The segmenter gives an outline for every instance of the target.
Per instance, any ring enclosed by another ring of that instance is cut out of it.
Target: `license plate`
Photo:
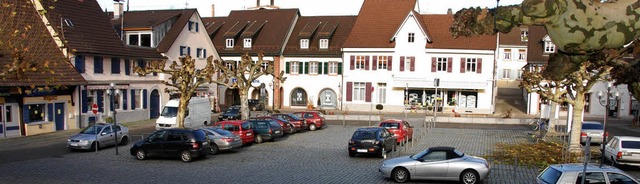
[[[357,149],[357,152],[361,153],[365,153],[368,151],[365,149]]]
[[[78,144],[76,143],[72,143],[69,145],[74,146],[78,146]]]
[[[253,135],[250,133],[245,134],[248,136],[249,136]]]
[[[275,133],[280,133],[280,131],[275,131]]]

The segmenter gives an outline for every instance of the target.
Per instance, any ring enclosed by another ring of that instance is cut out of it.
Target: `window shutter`
[[[192,21],[188,21],[188,30],[191,31],[192,30],[192,26],[193,22]]]
[[[373,56],[372,59],[372,70],[377,70],[377,66],[378,68],[377,63],[377,56]]]
[[[413,71],[411,72],[415,71],[415,57],[411,57],[410,60],[410,71]]]
[[[401,56],[400,59],[400,71],[404,71],[404,67],[405,57]]]
[[[350,56],[350,70],[354,70],[355,64],[354,66],[355,62],[354,64],[355,60],[355,56]]]
[[[143,59],[139,59],[137,63],[138,67],[142,68],[146,68],[145,63]]]
[[[85,73],[85,58],[83,56],[79,55],[75,57],[75,66],[76,70],[80,73]]]
[[[103,101],[104,103],[103,95],[103,91],[99,90],[97,91],[96,91],[98,107],[99,107],[98,111],[100,112],[104,112]]]
[[[388,71],[392,71],[392,62],[393,64],[392,60],[393,56],[388,56]]]
[[[341,62],[339,63],[338,64],[338,74],[341,75],[342,73],[343,63]]]
[[[466,62],[465,64],[466,58],[461,58],[460,63],[460,73],[465,73],[465,68]]]
[[[53,121],[54,108],[52,103],[48,103],[47,106],[47,121],[51,121],[49,122]]]
[[[372,93],[371,86],[371,82],[367,82],[366,85],[366,89],[365,102],[371,102],[371,98],[372,94],[370,93]]]
[[[135,95],[135,89],[132,89],[131,92],[131,110],[134,110],[136,108],[135,103],[136,96]]]
[[[285,73],[288,74],[290,73],[290,62],[286,62],[285,65],[286,65],[285,68]]]
[[[127,91],[126,89],[122,89],[123,100],[122,104],[123,104],[122,106],[123,110],[127,110]]]
[[[129,59],[126,59],[125,62],[125,75],[130,75],[131,73],[131,63]]]
[[[103,58],[99,56],[95,56],[94,59],[94,73],[103,73]]]
[[[477,61],[477,73],[482,73],[482,58],[478,58]]]
[[[328,67],[330,64],[331,63],[325,62],[323,64],[323,74],[328,74]]]
[[[184,46],[180,46],[180,47],[179,51],[180,49],[179,53],[180,51],[180,56],[186,55],[185,54],[183,51],[185,47]]]
[[[82,113],[87,113],[89,104],[87,104],[87,90],[81,90],[81,102],[82,110],[81,108]]]
[[[203,50],[203,58],[207,59],[205,58],[207,58],[207,54],[206,51],[208,50],[204,49]]]
[[[299,68],[298,73],[300,74],[304,74],[305,72],[304,73],[305,69],[304,64],[306,63],[303,62],[299,62]]]
[[[143,109],[147,109],[147,100],[148,98],[147,93],[147,89],[143,89],[142,93],[143,92],[142,96],[143,94],[142,101],[143,99],[143,103],[142,106],[143,104]]]
[[[432,64],[431,72],[436,72],[437,70],[437,58],[433,57],[432,58],[432,62],[431,66]]]
[[[305,68],[304,74],[309,74],[309,70],[311,63],[312,62],[305,62],[305,65],[304,70]]]
[[[197,22],[195,22],[195,31],[198,32],[199,32],[199,23]]]
[[[447,61],[447,72],[450,73],[452,72],[452,58],[448,58]]]
[[[114,74],[120,74],[120,58],[114,58],[116,57],[112,58],[111,59],[111,73]]]
[[[190,55],[191,57],[190,48],[191,47],[187,47],[187,55]]]
[[[370,56],[365,56],[365,70],[369,70],[370,65],[368,64],[370,64],[369,61],[370,57],[369,59]]]
[[[23,121],[24,123],[28,123],[30,122],[29,117],[29,106],[27,105],[23,105],[23,115],[22,113]]]
[[[350,101],[348,102],[352,101],[352,92],[353,88],[352,90],[353,85],[352,82],[347,82],[346,89],[347,90],[346,95],[346,101]]]

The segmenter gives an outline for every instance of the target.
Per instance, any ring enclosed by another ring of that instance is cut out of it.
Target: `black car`
[[[349,142],[348,146],[349,156],[352,157],[356,156],[356,154],[371,154],[379,156],[381,158],[385,159],[387,151],[396,150],[396,139],[393,133],[389,132],[386,128],[380,127],[363,127],[357,129],[352,136]]]
[[[227,120],[240,120],[242,116],[242,114],[240,110],[240,106],[236,105],[230,107],[220,115],[219,114],[218,118],[220,121]]]
[[[275,140],[275,138],[283,137],[284,136],[284,132],[280,124],[278,123],[274,120],[268,120],[250,119],[249,122],[253,124],[252,128],[255,134],[255,142],[257,143],[261,143],[266,140],[270,140],[271,141]]]
[[[249,99],[248,102],[249,109],[252,111],[260,111],[264,110],[263,104],[259,101],[261,100],[255,99]]]
[[[203,157],[201,158],[206,158],[210,149],[210,141],[204,130],[190,129],[179,129],[167,129],[159,130],[142,140],[135,143],[130,150],[130,154],[134,156],[139,160],[143,160],[149,157],[174,157],[179,156],[183,162],[189,162],[196,158]]]

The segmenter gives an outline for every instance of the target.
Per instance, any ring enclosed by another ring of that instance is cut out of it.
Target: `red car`
[[[266,120],[275,120],[282,128],[284,133],[289,134],[293,134],[295,131],[293,124],[292,124],[286,120],[277,117],[267,116],[262,116],[260,117],[253,118],[251,119]]]
[[[413,131],[414,133],[413,127],[407,121],[394,119],[391,119],[383,121],[378,125],[381,127],[387,128],[389,131],[393,133],[396,138],[397,144],[404,144],[413,139]]]
[[[305,119],[309,130],[314,131],[317,129],[321,129],[325,124],[325,120],[324,116],[325,115],[320,112],[316,111],[304,111],[300,112],[295,112],[294,114],[300,117]]]
[[[270,116],[275,117],[276,117],[289,121],[294,127],[296,131],[296,132],[301,131],[307,129],[307,125],[306,121],[302,118],[294,114],[288,113],[284,113],[280,114],[273,114]]]
[[[251,127],[252,125],[251,123],[247,121],[237,120],[230,120],[226,121],[221,121],[214,124],[213,127],[223,129],[231,132],[241,137],[243,145],[249,144],[255,142],[254,135],[255,137],[254,132]]]

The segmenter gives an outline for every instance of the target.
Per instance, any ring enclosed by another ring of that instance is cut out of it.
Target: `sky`
[[[125,11],[128,3],[129,5],[129,10],[145,10],[197,8],[201,17],[211,17],[212,4],[215,4],[215,17],[226,16],[233,10],[242,10],[249,7],[255,7],[257,0],[124,0]],[[328,15],[357,15],[364,0],[274,0],[276,6],[283,8],[298,8],[303,16]],[[496,0],[418,0],[421,14],[445,14],[450,7],[454,13],[462,8],[473,7],[496,7]],[[114,0],[97,0],[102,8],[113,12]],[[505,5],[520,4],[523,0],[500,0],[500,5]],[[269,4],[271,0],[261,0],[263,4]]]

